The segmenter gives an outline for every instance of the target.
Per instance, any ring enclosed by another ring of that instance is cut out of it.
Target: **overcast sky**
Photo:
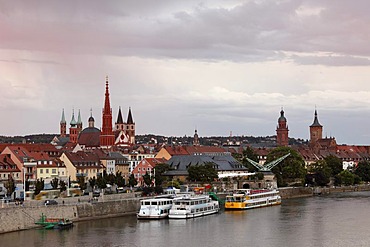
[[[159,134],[169,136],[193,135],[196,127],[200,136],[218,136],[239,135],[265,136],[276,134],[277,119],[283,106],[287,118],[291,137],[309,139],[309,127],[312,123],[316,105],[324,136],[334,136],[339,144],[370,144],[370,14],[370,0],[347,1],[269,0],[204,0],[190,0],[184,1],[164,0],[102,1],[98,0],[74,1],[12,1],[0,0],[0,135],[20,135],[42,133],[58,133],[62,110],[64,107],[67,122],[71,121],[72,109],[80,110],[86,128],[91,107],[97,128],[101,127],[101,113],[104,102],[105,76],[109,76],[113,122],[117,120],[117,112],[121,105],[126,122],[128,109],[131,107],[138,134]]]

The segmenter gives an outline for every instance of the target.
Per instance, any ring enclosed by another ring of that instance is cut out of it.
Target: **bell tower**
[[[74,109],[72,113],[72,118],[70,124],[69,132],[69,136],[70,142],[75,143],[77,143],[78,133],[79,133],[78,130],[77,123],[74,116]]]
[[[66,129],[67,124],[65,119],[64,108],[62,111],[62,117],[60,123],[60,137],[66,137],[66,131],[67,127]]]
[[[314,117],[314,121],[312,125],[310,127],[310,144],[314,144],[315,143],[319,140],[322,139],[322,134],[323,126],[319,123],[318,118],[317,110],[315,109]]]
[[[131,107],[129,107],[128,118],[127,117],[126,129],[126,133],[129,137],[129,143],[131,144],[135,144],[135,121],[134,123],[131,111]]]
[[[285,110],[281,109],[280,114],[280,116],[278,120],[278,125],[276,130],[277,136],[277,146],[288,146],[289,142],[288,133],[289,131],[287,123],[287,120],[284,115],[284,111]]]
[[[110,106],[109,90],[109,86],[108,77],[107,75],[106,79],[105,100],[104,107],[102,111],[102,126],[100,138],[100,144],[102,147],[109,148],[114,145],[115,138],[113,133],[112,124],[112,110]]]

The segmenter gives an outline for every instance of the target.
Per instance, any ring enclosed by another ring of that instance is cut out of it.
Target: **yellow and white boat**
[[[277,205],[281,205],[281,197],[278,190],[274,189],[275,190],[260,190],[242,189],[238,189],[234,194],[226,196],[225,205],[225,210],[243,210],[255,208],[262,207]]]

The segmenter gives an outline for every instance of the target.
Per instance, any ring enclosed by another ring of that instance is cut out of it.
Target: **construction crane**
[[[291,154],[289,153],[275,160],[268,163],[269,164],[262,165],[248,158],[246,158],[248,162],[258,169],[258,171],[263,172],[270,172],[272,168],[279,164],[282,161]]]

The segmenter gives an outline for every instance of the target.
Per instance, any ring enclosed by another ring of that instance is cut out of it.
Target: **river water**
[[[221,246],[225,247],[232,246],[288,246],[313,247],[370,246],[370,192],[350,192],[314,197],[283,200],[282,205],[267,208],[255,209],[247,211],[223,211],[218,214],[195,219],[177,220],[138,221],[135,216],[130,216],[84,222],[76,222],[74,228],[67,230],[44,230],[36,229],[4,234],[0,235],[0,246],[6,247],[11,246],[35,246],[39,247],[60,246],[96,247],[127,246],[140,246],[209,247]]]

